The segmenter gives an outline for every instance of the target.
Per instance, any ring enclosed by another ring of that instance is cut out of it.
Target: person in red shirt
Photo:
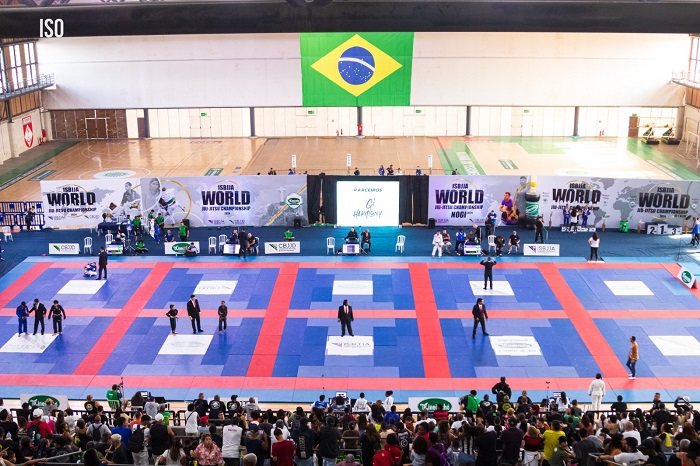
[[[43,411],[41,408],[36,408],[32,414],[33,419],[27,426],[27,432],[29,433],[31,428],[34,426],[37,426],[40,438],[46,438],[47,434],[51,433],[51,429],[47,422],[42,421]]]
[[[399,445],[398,436],[393,433],[387,436],[385,447],[385,450],[389,452],[391,456],[392,462],[392,466],[401,466],[402,462],[402,452]]]
[[[272,445],[271,454],[272,458],[276,463],[277,466],[293,466],[293,460],[296,449],[296,447],[293,441],[284,439],[284,435],[282,429],[276,428],[273,433],[277,441]]]
[[[436,423],[438,423],[443,420],[447,420],[449,416],[449,415],[448,411],[444,410],[444,408],[443,404],[437,404],[437,408],[433,413],[433,417]]]
[[[393,460],[391,454],[386,449],[382,450],[380,444],[378,443],[374,445],[375,453],[373,457],[373,461],[372,466],[394,466]]]

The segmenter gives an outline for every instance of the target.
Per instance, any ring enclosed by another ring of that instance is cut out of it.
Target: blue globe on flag
[[[354,85],[360,85],[365,83],[371,79],[375,71],[375,61],[373,56],[367,49],[357,46],[346,49],[338,60],[338,70],[342,79],[349,84]]]

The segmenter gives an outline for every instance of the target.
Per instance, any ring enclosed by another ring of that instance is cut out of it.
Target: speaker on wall
[[[293,222],[294,228],[301,228],[302,224],[302,223],[300,218],[295,218]]]
[[[435,229],[436,223],[435,219],[433,218],[429,218],[428,221],[428,228],[431,229]]]

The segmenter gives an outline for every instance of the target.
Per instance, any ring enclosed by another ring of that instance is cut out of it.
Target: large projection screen
[[[399,181],[337,181],[337,224],[344,226],[397,226],[399,222]]]

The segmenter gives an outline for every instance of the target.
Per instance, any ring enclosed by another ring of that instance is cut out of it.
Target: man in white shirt
[[[641,442],[641,437],[639,432],[634,430],[634,425],[633,423],[629,421],[625,423],[624,428],[623,437],[626,439],[630,438],[634,438],[636,441],[636,445],[639,445]]]
[[[229,425],[227,422],[223,427],[222,434],[223,439],[222,448],[222,455],[225,466],[239,466],[240,462],[240,449],[243,429],[240,426],[240,418],[234,417]]]
[[[602,399],[605,395],[605,383],[602,379],[602,375],[598,372],[595,379],[591,382],[589,386],[588,393],[592,400],[592,411],[600,411]]]
[[[358,399],[357,399],[353,408],[353,412],[362,413],[368,413],[370,410],[368,401],[365,399],[365,395],[362,391],[362,394],[361,392]]]
[[[628,437],[624,439],[629,451],[618,454],[613,457],[616,463],[621,463],[626,466],[627,466],[639,463],[639,464],[643,464],[648,460],[648,456],[643,454],[636,449],[639,443],[634,437]]]

